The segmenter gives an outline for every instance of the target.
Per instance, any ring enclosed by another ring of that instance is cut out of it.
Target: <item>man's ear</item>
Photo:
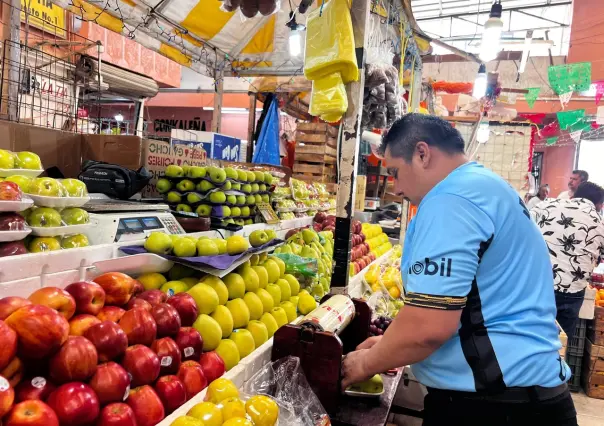
[[[429,165],[431,158],[431,154],[429,146],[426,142],[421,141],[416,144],[415,148],[415,152],[417,156],[421,162],[424,168],[425,168]]]

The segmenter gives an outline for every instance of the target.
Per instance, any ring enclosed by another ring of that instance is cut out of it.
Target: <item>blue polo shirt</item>
[[[570,379],[570,369],[557,353],[561,347],[555,322],[556,310],[553,287],[552,267],[545,242],[517,192],[499,176],[475,163],[468,163],[459,167],[431,190],[421,202],[407,232],[401,268],[406,292],[406,305],[438,309],[462,309],[460,324],[456,334],[428,358],[412,366],[413,373],[422,384],[435,388],[466,391],[496,391],[507,387],[539,385],[552,388]]]

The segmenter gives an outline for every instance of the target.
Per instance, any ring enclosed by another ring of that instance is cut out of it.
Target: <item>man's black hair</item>
[[[590,200],[594,205],[596,205],[604,203],[604,188],[592,182],[582,182],[578,187],[574,194],[573,198],[582,198]]]
[[[410,113],[396,121],[382,139],[380,150],[383,155],[388,148],[393,157],[404,158],[407,163],[411,161],[415,148],[416,144],[421,141],[426,142],[430,147],[435,147],[446,153],[451,155],[464,153],[464,141],[460,133],[447,121],[434,116],[414,113]]]
[[[581,182],[587,182],[589,179],[589,173],[583,170],[575,170],[571,173],[579,175]]]

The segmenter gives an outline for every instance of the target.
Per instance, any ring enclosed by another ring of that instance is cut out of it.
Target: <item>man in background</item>
[[[589,181],[589,175],[586,171],[580,170],[574,170],[569,180],[568,185],[569,190],[561,192],[558,197],[560,199],[571,199],[580,184]]]
[[[549,197],[550,189],[548,184],[545,184],[540,186],[539,191],[537,195],[529,199],[527,203],[527,207],[529,210],[536,206],[543,201],[544,201]]]
[[[588,280],[600,256],[604,255],[604,226],[599,212],[604,202],[604,189],[593,182],[584,182],[578,186],[572,199],[555,199],[538,205],[530,212],[540,229],[548,247],[553,268],[554,286],[557,311],[556,319],[569,338],[574,336],[579,312],[583,301]]]

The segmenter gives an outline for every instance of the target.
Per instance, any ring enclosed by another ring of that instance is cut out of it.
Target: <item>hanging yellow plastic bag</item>
[[[309,108],[309,113],[314,116],[320,116],[324,121],[331,122],[335,122],[339,120],[348,108],[348,104],[345,86],[342,80],[340,73],[334,73],[324,77],[313,81],[312,90]]]
[[[319,7],[309,14],[307,22],[304,75],[309,80],[317,80],[322,77],[338,72],[341,74],[344,84],[358,80],[358,67],[356,59],[353,30],[349,4],[348,0],[331,0],[322,7]]]

